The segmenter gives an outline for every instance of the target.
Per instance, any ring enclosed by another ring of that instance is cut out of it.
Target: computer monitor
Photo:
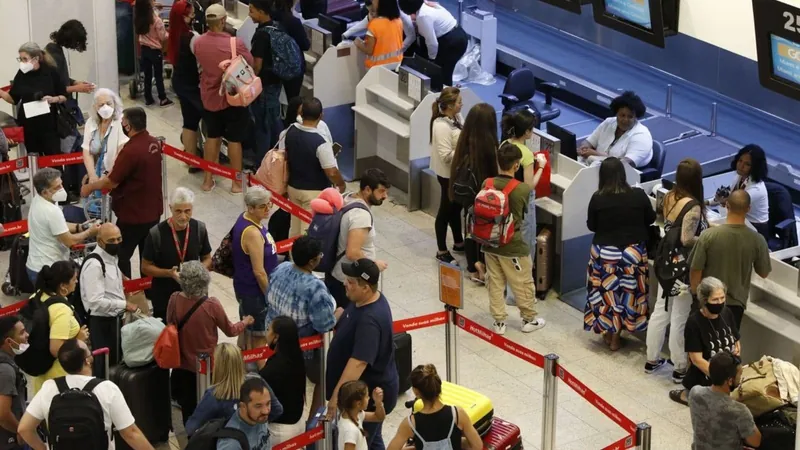
[[[431,90],[434,92],[440,92],[443,88],[443,76],[441,67],[428,59],[418,56],[410,58],[404,58],[401,64],[430,78],[431,82]]]
[[[768,0],[753,0],[753,6],[759,74],[759,79],[762,85],[767,88],[800,101],[800,8],[781,2]]]
[[[577,153],[577,139],[575,134],[568,130],[552,122],[547,122],[547,134],[561,140],[560,152],[561,154],[577,161],[578,156]]]
[[[665,37],[677,34],[679,17],[679,0],[593,0],[593,9],[595,22],[661,48],[665,48]]]
[[[332,38],[332,45],[338,45],[342,40],[342,36],[345,31],[347,31],[347,21],[343,19],[330,16],[321,13],[318,17],[318,26],[331,32]]]

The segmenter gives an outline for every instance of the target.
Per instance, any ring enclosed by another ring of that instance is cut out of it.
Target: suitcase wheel
[[[19,293],[16,288],[13,287],[10,282],[4,282],[2,285],[2,291],[5,295],[10,296],[17,296],[20,294]]]

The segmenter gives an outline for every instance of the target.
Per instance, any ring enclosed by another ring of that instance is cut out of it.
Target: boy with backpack
[[[0,396],[3,400],[4,409],[0,414],[4,419],[0,425],[0,450],[17,450],[22,449],[25,443],[19,437],[17,428],[24,411],[27,400],[27,385],[25,376],[14,361],[14,355],[23,353],[28,347],[28,335],[22,321],[16,316],[5,316],[0,319],[0,359]]]
[[[269,149],[274,146],[283,127],[280,117],[281,108],[280,97],[282,82],[294,79],[302,75],[302,64],[304,56],[295,40],[285,32],[284,28],[272,19],[271,12],[273,0],[251,0],[249,8],[249,16],[257,26],[256,32],[253,36],[251,49],[254,60],[253,70],[262,79],[263,92],[250,107],[255,120],[256,142],[256,158],[259,165]]]
[[[504,290],[507,283],[513,293],[522,317],[522,331],[526,333],[542,328],[546,320],[536,317],[534,283],[532,276],[533,265],[529,247],[523,238],[521,230],[531,188],[526,184],[520,182],[513,177],[521,165],[522,153],[515,144],[505,143],[497,150],[498,176],[485,180],[481,190],[476,197],[469,224],[471,238],[483,245],[487,269],[487,284],[490,300],[490,312],[494,319],[493,331],[501,335],[505,333],[507,317]]]
[[[93,356],[85,342],[77,339],[69,339],[64,342],[58,352],[58,360],[68,375],[46,381],[29,405],[19,424],[19,434],[33,450],[47,450],[48,446],[39,437],[37,429],[43,420],[47,423],[49,450],[115,450],[115,444],[112,438],[112,430],[116,430],[127,444],[135,450],[153,450],[152,446],[137,426],[121,392],[115,384],[109,381],[92,377]]]

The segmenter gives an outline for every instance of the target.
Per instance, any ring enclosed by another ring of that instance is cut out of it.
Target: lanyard
[[[174,228],[172,222],[171,217],[168,221],[171,230],[174,243],[179,258],[179,262],[183,264],[188,248],[189,237],[190,231],[190,224],[187,224],[185,237],[184,240],[183,250],[181,251],[178,240],[177,234]]]

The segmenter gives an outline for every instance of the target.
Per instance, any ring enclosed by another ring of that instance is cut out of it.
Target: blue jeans
[[[529,245],[531,257],[535,268],[536,246],[537,242],[536,225],[536,220],[535,191],[532,191],[529,197],[527,209],[521,229],[523,240]],[[506,305],[515,306],[516,304],[513,293],[509,286],[507,284],[506,291]]]
[[[382,436],[382,428],[383,422],[364,422],[363,427],[367,435],[367,444],[369,450],[385,450],[386,446]],[[397,383],[393,382],[383,387],[384,393],[384,406],[387,416],[393,411],[397,404],[399,387]],[[370,397],[370,404],[369,411],[374,411],[374,405]]]
[[[266,300],[264,295],[243,295],[235,294],[239,304],[239,309],[240,317],[251,316],[254,318],[254,323],[247,329],[255,336],[266,336],[267,324],[266,325],[267,307]]]
[[[256,163],[260,164],[266,154],[277,142],[279,134],[283,130],[283,126],[280,116],[280,100],[281,84],[274,85],[265,85],[261,94],[255,102],[250,105],[250,110],[254,120],[255,126],[255,145]]]
[[[35,288],[38,275],[38,272],[33,271],[30,269],[26,267],[26,271],[29,279]]]

